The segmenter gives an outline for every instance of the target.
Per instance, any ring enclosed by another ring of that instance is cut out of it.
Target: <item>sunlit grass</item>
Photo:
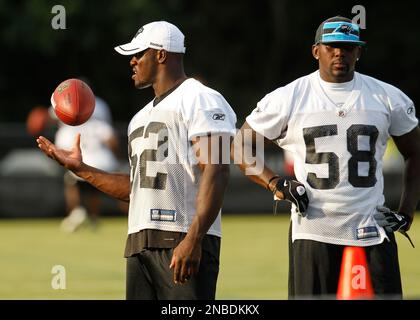
[[[0,299],[125,299],[125,261],[123,254],[126,236],[126,218],[102,218],[99,228],[94,232],[87,225],[73,234],[62,233],[59,229],[60,219],[9,220],[0,220]],[[217,299],[287,299],[287,279],[288,265],[287,234],[289,222],[287,215],[225,215],[222,220],[223,235],[220,271],[218,284]],[[397,235],[404,292],[407,299],[420,298],[420,242],[416,241],[420,232],[420,226],[415,220],[410,234],[417,248],[413,249],[404,237]],[[55,274],[50,273],[54,265],[62,265],[66,272],[66,289],[53,289],[51,283]]]

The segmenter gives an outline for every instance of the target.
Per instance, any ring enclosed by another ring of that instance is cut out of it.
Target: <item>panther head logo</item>
[[[351,26],[347,25],[342,25],[340,26],[334,31],[337,32],[343,33],[347,35],[350,34],[353,30],[353,28]]]

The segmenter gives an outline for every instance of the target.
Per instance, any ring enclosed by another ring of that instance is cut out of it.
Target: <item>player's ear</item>
[[[359,46],[358,48],[357,55],[357,61],[360,59],[362,51],[362,47]]]
[[[313,57],[317,60],[319,60],[319,46],[315,44],[312,47],[312,53]]]
[[[168,55],[167,51],[162,49],[163,50],[158,50],[157,53],[157,59],[158,63],[163,63],[165,62],[167,58],[167,53]]]

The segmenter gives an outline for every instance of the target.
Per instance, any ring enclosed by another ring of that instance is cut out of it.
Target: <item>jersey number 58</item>
[[[349,183],[355,187],[367,188],[375,185],[377,181],[375,173],[376,173],[377,162],[375,158],[375,146],[378,136],[378,130],[375,126],[358,124],[353,124],[346,130],[347,140],[347,149],[351,156],[348,162],[348,175]],[[303,130],[303,135],[306,146],[306,163],[311,164],[319,164],[328,163],[328,178],[318,178],[315,173],[309,172],[307,176],[307,181],[312,188],[319,189],[334,189],[340,181],[339,160],[338,156],[333,152],[316,152],[315,147],[315,138],[337,135],[337,125],[328,125],[305,128]],[[369,136],[369,150],[358,150],[358,136]],[[358,162],[367,162],[369,165],[367,176],[359,176],[358,171]]]

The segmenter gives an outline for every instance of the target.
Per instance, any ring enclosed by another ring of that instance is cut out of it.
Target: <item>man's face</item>
[[[361,51],[361,47],[353,44],[345,43],[331,43],[327,44],[318,44],[313,46],[312,51],[313,55],[319,62],[319,68],[322,79],[329,82],[338,82],[336,83],[351,81],[353,77],[355,68],[356,62],[360,56]]]
[[[151,86],[155,81],[156,73],[155,50],[150,48],[135,54],[130,61],[130,65],[133,71],[132,79],[134,80],[134,84],[136,88],[141,89]]]

